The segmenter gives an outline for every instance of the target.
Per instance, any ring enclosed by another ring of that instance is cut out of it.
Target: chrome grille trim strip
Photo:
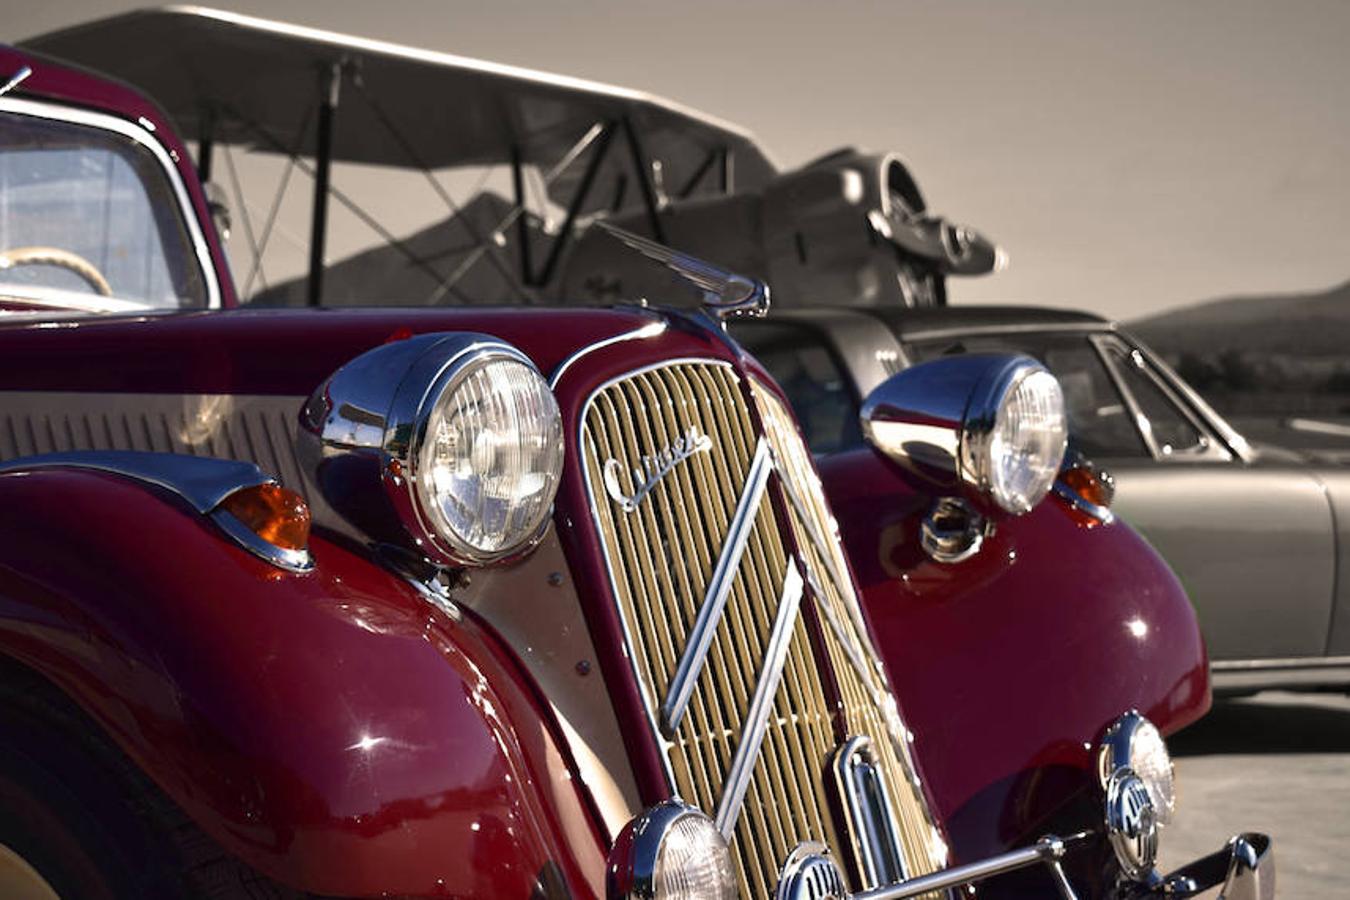
[[[761,436],[726,539],[684,652],[681,657],[661,712],[663,730],[667,737],[674,735],[685,712],[706,659],[714,633],[720,621],[773,467],[767,442]]]
[[[837,569],[831,547],[819,532],[813,517],[809,514],[806,504],[800,496],[794,478],[780,478],[781,482],[787,495],[815,548],[833,583],[837,585],[852,584],[851,579],[847,578]],[[846,610],[850,616],[859,639],[865,643],[865,647],[874,659],[878,671],[880,671],[879,655],[871,644],[870,633],[861,618],[860,610],[854,604],[847,604]]]
[[[803,594],[803,580],[794,562],[789,558],[787,574],[758,683],[742,729],[741,736],[715,816],[715,823],[724,837],[730,839],[743,802],[752,769],[759,756],[785,662],[788,648]]]

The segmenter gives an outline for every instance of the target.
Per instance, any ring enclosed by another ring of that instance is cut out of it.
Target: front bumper
[[[1231,838],[1225,848],[1192,863],[1162,878],[1159,883],[1141,888],[1140,892],[1126,897],[1161,897],[1182,898],[1191,897],[1221,885],[1220,900],[1274,900],[1276,879],[1273,843],[1269,836],[1257,833],[1242,833]]]
[[[1167,875],[1152,873],[1142,881],[1123,881],[1114,893],[1120,900],[1146,900],[1150,898],[1189,898],[1220,886],[1218,900],[1272,900],[1275,896],[1275,867],[1272,840],[1264,834],[1244,833],[1232,837],[1224,848]],[[846,900],[902,900],[985,880],[998,875],[1041,864],[1048,867],[1059,894],[1065,900],[1077,900],[1078,896],[1060,863],[1074,845],[1091,839],[1091,835],[1084,834],[1064,839],[1052,836],[1043,838],[1032,846],[925,876],[851,895]]]

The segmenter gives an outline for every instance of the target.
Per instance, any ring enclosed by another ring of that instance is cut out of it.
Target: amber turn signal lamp
[[[260,538],[277,547],[294,552],[307,549],[311,522],[311,515],[307,503],[298,493],[273,483],[264,483],[235,491],[224,499],[220,505]]]
[[[1091,467],[1079,465],[1060,473],[1060,479],[1084,500],[1102,508],[1109,507],[1114,495],[1114,485],[1111,476],[1094,471]]]

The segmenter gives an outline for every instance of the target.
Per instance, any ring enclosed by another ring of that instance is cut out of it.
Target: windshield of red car
[[[208,292],[172,186],[162,163],[146,145],[127,134],[90,124],[98,118],[41,106],[42,114],[31,114],[23,105],[11,104],[0,110],[0,312],[53,310],[96,313],[205,307]]]

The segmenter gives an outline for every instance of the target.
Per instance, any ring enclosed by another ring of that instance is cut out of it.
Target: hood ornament
[[[607,459],[603,467],[603,479],[607,493],[618,503],[625,513],[634,512],[642,501],[660,481],[680,463],[701,452],[709,452],[713,444],[712,439],[692,424],[684,434],[677,437],[670,444],[653,454],[642,456],[639,467],[632,470],[633,493],[625,493],[619,482],[622,465],[615,457]]]
[[[764,317],[770,304],[770,288],[762,281],[730,272],[697,258],[602,221],[594,224],[631,249],[666,268],[701,293],[704,309],[717,319]]]

